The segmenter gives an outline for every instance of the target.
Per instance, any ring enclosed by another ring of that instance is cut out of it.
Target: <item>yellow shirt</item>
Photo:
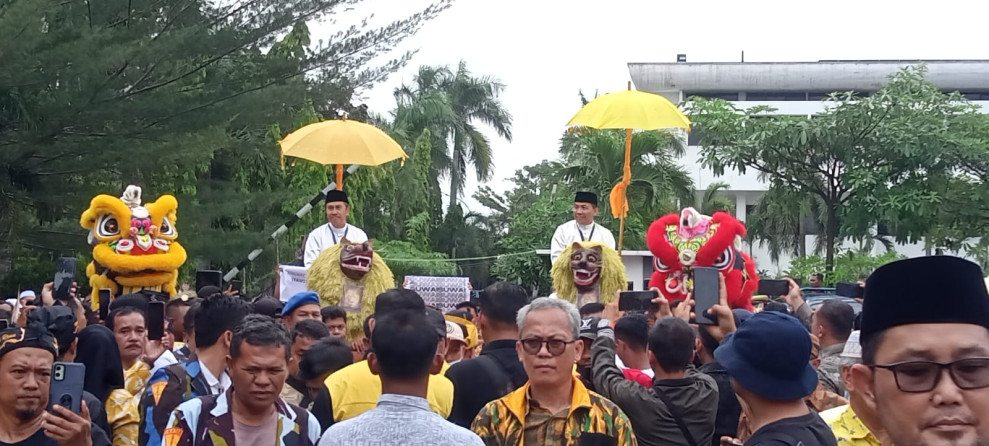
[[[338,422],[352,418],[376,407],[378,400],[382,393],[381,380],[377,375],[372,374],[366,360],[362,360],[329,375],[325,382],[330,394],[332,405],[334,421]],[[427,394],[427,399],[430,405],[431,410],[439,414],[444,418],[448,418],[452,409],[453,397],[453,383],[443,375],[430,375]]]
[[[113,446],[131,446],[137,444],[141,418],[139,410],[140,399],[150,378],[150,370],[147,364],[142,361],[137,361],[132,367],[124,371],[125,385],[124,389],[116,389],[111,392],[105,404],[108,421],[112,431],[112,440]]]
[[[861,421],[855,414],[850,405],[837,407],[820,413],[821,417],[831,428],[839,446],[881,446],[880,442]]]

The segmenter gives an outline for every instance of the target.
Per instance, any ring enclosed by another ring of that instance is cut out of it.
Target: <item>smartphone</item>
[[[0,330],[3,330],[9,327],[10,325],[10,321],[6,319],[0,319]]]
[[[54,276],[53,295],[54,299],[65,302],[70,300],[71,296],[71,289],[74,279],[76,271],[76,258],[63,257],[58,259],[58,265]]]
[[[788,295],[789,291],[789,282],[785,280],[759,279],[757,295],[765,295],[771,298]]]
[[[864,294],[864,288],[857,283],[841,282],[837,282],[835,289],[835,294],[846,297],[855,298],[862,298]]]
[[[697,324],[706,325],[717,325],[717,320],[706,313],[712,306],[718,304],[720,300],[720,283],[719,270],[716,268],[704,267],[695,267],[693,270],[693,294],[695,319]]]
[[[583,433],[577,438],[577,446],[617,446],[618,442],[617,438],[606,434],[598,433]]]
[[[241,280],[232,280],[229,282],[230,288],[231,286],[231,291],[241,294],[242,293],[243,283]]]
[[[214,286],[222,289],[222,272],[214,270],[201,270],[196,272],[196,292],[207,286]]]
[[[112,290],[104,288],[98,291],[99,310],[99,314],[100,320],[105,321],[108,317],[110,302],[111,300]]]
[[[621,291],[619,297],[619,310],[627,312],[634,311],[651,311],[655,312],[658,306],[650,301],[658,296],[657,291]]]
[[[164,302],[148,302],[147,326],[148,338],[150,340],[161,340],[164,336],[164,308],[165,306]]]
[[[50,412],[55,404],[66,408],[77,414],[81,414],[81,408],[85,377],[85,365],[78,363],[54,362],[52,370],[48,408]]]

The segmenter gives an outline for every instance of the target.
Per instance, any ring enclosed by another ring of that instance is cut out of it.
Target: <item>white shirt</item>
[[[199,361],[200,370],[209,388],[212,395],[221,395],[231,387],[232,383],[228,374],[225,369],[221,374],[219,378],[215,377],[202,361]]]
[[[353,225],[347,224],[342,228],[334,228],[331,224],[327,223],[316,228],[308,235],[304,252],[304,266],[309,268],[322,251],[339,243],[345,238],[350,242],[359,243],[368,241],[368,237],[364,231]]]
[[[600,225],[595,222],[590,225],[580,225],[575,220],[571,220],[557,227],[551,242],[551,261],[553,264],[566,248],[575,242],[588,241],[596,241],[615,249],[616,243],[612,233],[606,228]]]

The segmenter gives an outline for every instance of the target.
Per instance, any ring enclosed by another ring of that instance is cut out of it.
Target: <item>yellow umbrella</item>
[[[279,142],[282,157],[288,156],[305,159],[326,165],[336,164],[336,179],[337,189],[342,189],[343,164],[352,164],[375,166],[397,159],[405,160],[408,156],[397,142],[377,127],[355,120],[341,119],[323,121],[307,125],[289,134]]]
[[[599,129],[626,129],[625,154],[622,180],[612,188],[609,199],[614,217],[620,218],[619,253],[623,248],[624,224],[628,209],[626,190],[631,180],[630,159],[632,135],[632,129],[651,130],[666,128],[677,128],[690,129],[690,121],[674,104],[662,96],[645,92],[631,90],[631,81],[627,91],[612,93],[599,97],[585,105],[569,122],[569,126],[581,126]]]

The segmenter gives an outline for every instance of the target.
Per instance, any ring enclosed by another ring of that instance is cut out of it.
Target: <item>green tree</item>
[[[869,229],[883,221],[891,227],[899,240],[911,240],[924,236],[931,228],[918,224],[936,213],[945,196],[952,192],[947,187],[958,166],[954,154],[986,146],[986,128],[972,123],[984,121],[976,107],[956,93],[946,94],[924,79],[925,67],[909,67],[892,76],[887,84],[873,95],[861,97],[852,92],[831,94],[826,111],[811,118],[787,116],[765,116],[771,109],[760,107],[742,110],[725,101],[693,98],[688,107],[694,127],[701,132],[703,164],[721,175],[728,167],[744,173],[747,169],[757,170],[769,183],[771,188],[787,189],[801,198],[817,200],[823,213],[823,240],[827,270],[833,270],[836,246],[846,235],[860,240],[869,237]]]
[[[707,215],[711,215],[716,212],[721,211],[734,215],[735,211],[735,202],[731,198],[718,194],[722,191],[727,191],[730,187],[729,183],[721,182],[715,182],[710,184],[703,194],[699,195],[696,202],[695,207],[701,213]]]

